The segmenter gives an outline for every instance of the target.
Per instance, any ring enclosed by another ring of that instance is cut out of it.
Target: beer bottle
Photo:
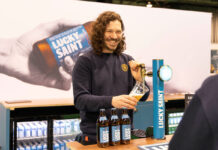
[[[98,147],[103,147],[101,148],[109,146],[109,122],[106,116],[105,109],[100,109],[100,113],[98,118],[97,121],[97,143]]]
[[[131,135],[131,120],[128,114],[127,108],[123,108],[122,111],[121,122],[120,120],[121,124],[121,144],[128,144],[130,143]]]
[[[81,52],[88,51],[86,50],[91,50],[91,47],[89,39],[90,33],[91,35],[92,22],[88,22],[83,25],[77,26],[73,28],[64,31],[55,35],[39,41],[34,44],[33,47],[34,53],[40,58],[39,62],[43,69],[44,70],[49,72],[52,71],[59,66],[64,65],[63,61],[66,56],[71,56],[72,58]]]
[[[111,115],[109,123],[109,126],[110,124],[109,129],[110,145],[112,145],[112,146],[120,144],[120,121],[117,114],[117,110],[116,108],[112,108],[111,111]]]

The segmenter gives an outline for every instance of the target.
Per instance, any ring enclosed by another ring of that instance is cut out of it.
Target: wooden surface
[[[172,136],[173,135],[166,135],[166,139],[162,140],[160,140],[149,138],[145,138],[135,139],[131,140],[130,144],[126,145],[109,146],[109,147],[104,148],[100,148],[96,145],[98,144],[90,145],[85,146],[77,142],[71,142],[67,143],[67,147],[71,149],[69,150],[105,150],[103,149],[110,150],[139,150],[138,146],[153,144],[169,142],[171,140]]]
[[[185,98],[185,93],[165,93],[164,96],[165,102],[169,101],[170,100],[184,100]],[[147,100],[148,101],[153,101],[153,94],[150,94]]]
[[[0,102],[4,105],[4,107],[9,109],[12,110],[16,108],[21,108],[34,107],[38,107],[55,106],[67,106],[74,105],[73,98],[72,96],[72,98],[54,99],[46,99],[28,100],[20,100],[8,101],[4,101]],[[184,99],[185,97],[184,93],[172,93],[174,94],[165,93],[164,97],[165,101],[166,102],[170,100],[175,100]],[[148,99],[147,101],[152,101],[153,99],[153,95],[151,94]]]
[[[4,101],[0,102],[4,105],[4,107],[9,109],[12,110],[16,108],[21,108],[38,107],[55,106],[69,106],[74,105],[73,98],[65,98],[61,99],[46,99],[30,100],[20,100],[8,101]]]

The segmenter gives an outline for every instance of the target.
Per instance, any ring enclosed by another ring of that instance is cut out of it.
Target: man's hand
[[[131,70],[132,75],[136,81],[142,82],[141,70],[140,63],[132,60],[133,61],[129,61],[129,65]]]
[[[135,98],[131,96],[127,95],[121,95],[119,96],[114,96],[112,99],[112,106],[116,108],[122,108],[124,107],[128,109],[135,109],[133,110],[137,109],[135,107],[137,104],[138,100]]]

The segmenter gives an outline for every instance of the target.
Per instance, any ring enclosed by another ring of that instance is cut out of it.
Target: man
[[[81,121],[80,126],[82,132],[81,139],[77,140],[86,145],[89,144],[96,144],[96,121],[99,114],[99,110],[105,107],[107,116],[110,116],[110,108],[114,107],[117,108],[121,108],[125,107],[129,109],[129,113],[132,118],[133,110],[137,104],[137,99],[128,95],[132,89],[136,81],[142,82],[139,64],[134,61],[132,57],[128,55],[123,53],[125,48],[124,25],[122,20],[120,16],[114,12],[108,11],[101,14],[94,23],[92,29],[91,43],[93,48],[93,50],[79,57],[75,65],[73,72],[73,79],[74,101],[75,106],[80,112]],[[149,91],[143,98],[144,99],[148,98]],[[121,115],[121,111],[119,109],[118,113],[119,117]]]
[[[205,80],[201,87],[196,93],[190,103],[187,109],[184,114],[183,118],[180,123],[169,145],[169,150],[217,150],[218,148],[218,91],[218,75],[214,76],[212,76]]]

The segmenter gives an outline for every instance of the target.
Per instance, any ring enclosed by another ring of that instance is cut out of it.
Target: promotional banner
[[[36,99],[73,98],[73,93],[71,77],[71,73],[78,56],[91,49],[88,36],[90,31],[87,23],[94,21],[103,11],[114,11],[120,14],[124,22],[125,29],[124,33],[127,47],[125,53],[129,54],[136,60],[143,63],[148,71],[152,69],[152,59],[163,59],[165,64],[168,64],[173,69],[173,75],[171,80],[165,83],[165,93],[194,93],[200,86],[203,81],[210,73],[210,48],[211,26],[211,14],[203,12],[187,11],[159,8],[150,8],[135,6],[108,4],[103,3],[68,0],[2,0],[0,7],[0,16],[1,20],[0,37],[0,101],[7,100]],[[64,57],[71,57],[73,63],[64,62]],[[145,78],[152,90],[152,78]]]

